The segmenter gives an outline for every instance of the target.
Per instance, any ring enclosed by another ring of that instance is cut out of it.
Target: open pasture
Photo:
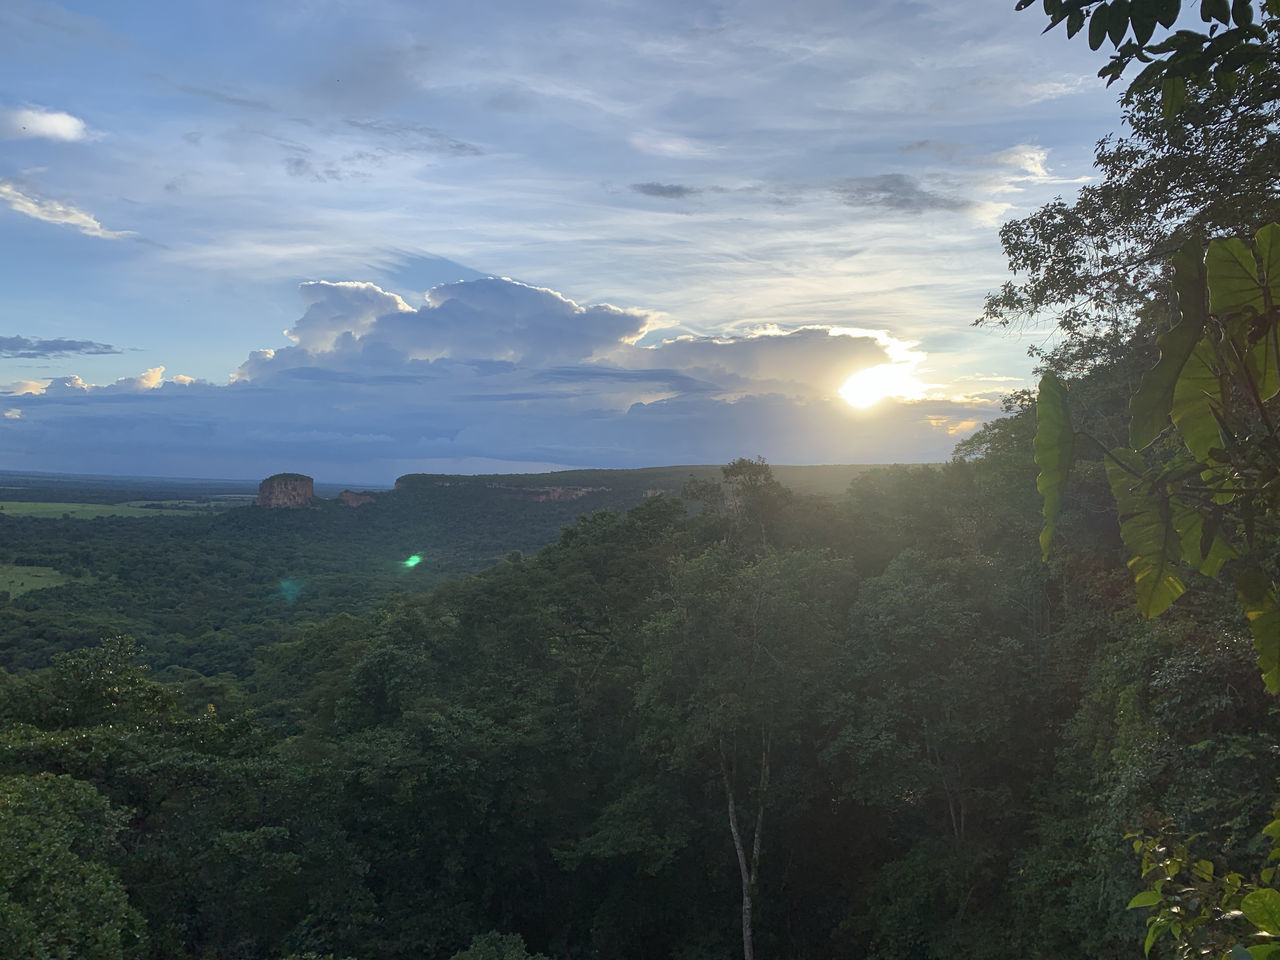
[[[146,508],[127,504],[111,504],[27,501],[0,501],[0,512],[6,515],[56,519],[67,517],[73,519],[90,519],[100,517],[145,517],[189,515],[193,512],[189,509]]]
[[[73,582],[74,578],[62,573],[51,567],[0,564],[0,592],[7,592],[12,598],[28,592],[62,585],[66,583]]]

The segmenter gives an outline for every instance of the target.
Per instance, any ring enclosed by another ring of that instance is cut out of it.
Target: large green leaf
[[[1118,506],[1122,538],[1130,556],[1128,564],[1134,578],[1138,611],[1145,617],[1156,617],[1185,591],[1185,585],[1177,574],[1177,566],[1183,559],[1183,536],[1174,524],[1171,498],[1154,490],[1145,475],[1145,465],[1140,454],[1125,448],[1114,448],[1106,460],[1107,477]]]
[[[1212,578],[1217,578],[1225,562],[1237,555],[1233,548],[1210,528],[1211,536],[1206,537],[1204,518],[1201,513],[1174,497],[1169,497],[1169,518],[1179,536],[1181,556],[1183,561],[1195,567],[1203,574]]]
[[[1277,365],[1276,339],[1278,331],[1271,328],[1266,336],[1250,349],[1247,358],[1250,373],[1262,399],[1269,399],[1280,392],[1280,369]]]
[[[1130,444],[1140,450],[1156,439],[1168,426],[1177,381],[1202,334],[1206,318],[1203,291],[1203,271],[1198,244],[1188,243],[1173,259],[1182,317],[1171,329],[1161,334],[1157,341],[1160,357],[1156,365],[1145,374],[1137,391],[1130,400]]]
[[[1045,373],[1040,382],[1036,409],[1037,427],[1034,443],[1034,458],[1039,470],[1037,484],[1043,503],[1044,526],[1040,536],[1042,559],[1046,560],[1060,510],[1064,491],[1074,452],[1074,431],[1071,420],[1067,388],[1053,373]]]
[[[1244,897],[1241,902],[1241,909],[1247,919],[1263,932],[1273,936],[1280,935],[1280,891],[1268,888],[1255,890]]]
[[[1128,904],[1126,909],[1131,909],[1154,906],[1160,903],[1161,899],[1161,895],[1157,892],[1153,890],[1144,890],[1133,897]]]
[[[1179,365],[1172,356],[1165,371],[1153,382],[1143,403],[1142,420],[1138,425],[1138,438],[1142,437],[1161,421],[1163,414],[1162,379],[1176,363],[1178,369],[1172,392],[1168,414],[1189,450],[1201,462],[1207,461],[1210,448],[1219,445],[1218,425],[1213,413],[1213,402],[1220,402],[1220,382],[1214,370],[1215,354],[1212,345],[1203,337],[1199,337]],[[1189,242],[1172,259],[1174,270],[1174,285],[1182,318],[1179,325],[1203,331],[1208,318],[1205,262],[1197,243]],[[1134,446],[1142,446],[1134,441],[1134,424],[1131,420],[1131,440]],[[1145,377],[1138,393],[1148,391]]]
[[[1219,426],[1213,411],[1221,406],[1221,383],[1216,371],[1217,358],[1213,346],[1205,336],[1200,339],[1185,363],[1175,384],[1170,416],[1187,448],[1199,462],[1208,462],[1210,449],[1221,445]]]
[[[1258,666],[1267,690],[1273,694],[1280,693],[1280,606],[1277,602],[1274,585],[1266,583],[1259,575],[1242,577],[1238,593],[1239,599],[1249,623],[1258,660]]]
[[[1210,244],[1205,260],[1206,278],[1209,291],[1209,311],[1216,315],[1230,314],[1251,308],[1259,313],[1264,307],[1264,299],[1252,250],[1249,245],[1237,238],[1214,239]]]
[[[1261,265],[1262,272],[1266,282],[1271,286],[1273,301],[1280,289],[1280,224],[1271,223],[1259,230],[1256,236],[1256,253]]]

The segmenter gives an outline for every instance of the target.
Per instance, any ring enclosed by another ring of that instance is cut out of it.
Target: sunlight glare
[[[851,406],[860,409],[870,407],[887,398],[918,399],[924,395],[923,386],[913,373],[915,363],[887,363],[868,368],[851,375],[839,390],[840,396]]]

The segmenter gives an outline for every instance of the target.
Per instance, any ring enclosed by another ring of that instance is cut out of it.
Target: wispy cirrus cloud
[[[71,204],[38,195],[25,186],[21,188],[11,179],[0,178],[0,199],[16,212],[40,221],[71,227],[86,235],[106,239],[118,239],[134,236],[132,231],[115,231],[107,229],[91,214]]]

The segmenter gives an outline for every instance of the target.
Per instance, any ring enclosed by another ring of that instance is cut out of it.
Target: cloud
[[[346,124],[358,130],[394,141],[401,149],[418,152],[444,154],[456,156],[478,156],[484,154],[481,148],[473,144],[457,140],[432,127],[381,120],[364,120],[348,119]]]
[[[895,173],[844,179],[837,184],[836,192],[846,204],[856,207],[880,208],[903,213],[918,214],[937,210],[955,212],[965,211],[973,207],[972,201],[949,196],[925,189],[917,178],[903,174]]]
[[[214,102],[247,110],[268,112],[274,110],[270,104],[261,100],[233,95],[214,89],[190,85],[178,85],[179,90],[194,96]]]
[[[66,112],[46,110],[42,108],[31,107],[12,110],[0,114],[0,138],[13,139],[29,139],[40,138],[64,142],[75,142],[87,139],[90,134],[84,121]]]
[[[70,204],[26,193],[13,180],[0,178],[0,200],[6,202],[14,211],[44,222],[74,227],[84,234],[105,239],[118,239],[133,236],[132,231],[114,231],[106,229],[93,215]]]
[[[674,158],[695,158],[705,156],[712,152],[709,147],[684,137],[671,134],[636,133],[627,138],[630,145],[640,152],[654,156]]]
[[[55,339],[32,339],[20,336],[0,337],[0,358],[13,359],[33,359],[62,357],[72,355],[101,355],[123,353],[121,349],[112,345],[85,340]]]
[[[642,345],[644,333],[660,333],[667,319],[650,311],[576,302],[553,290],[496,277],[436,286],[418,308],[369,282],[310,281],[300,287],[305,310],[287,333],[290,345],[253,351],[225,385],[166,376],[163,366],[101,386],[68,375],[23,392],[22,420],[2,427],[14,464],[67,470],[74,450],[81,470],[125,469],[126,453],[167,472],[193,471],[198,458],[216,458],[224,475],[252,477],[288,468],[347,480],[356,461],[370,481],[422,469],[449,470],[468,463],[623,467],[676,462],[720,462],[760,453],[777,463],[945,460],[956,439],[999,408],[928,396],[914,403],[887,400],[868,412],[854,410],[838,396],[841,384],[855,372],[893,364],[914,369],[925,357],[916,345],[878,330],[816,325],[786,332],[767,326],[736,338],[679,336]]]
[[[146,370],[137,376],[120,378],[110,384],[90,384],[77,375],[57,377],[45,382],[25,381],[11,385],[12,395],[25,395],[45,397],[73,397],[94,394],[135,394],[153,391],[170,384],[182,387],[201,382],[187,376],[179,375],[165,380],[164,375],[165,367],[161,365]]]
[[[666,184],[654,182],[632,184],[631,189],[638,193],[648,196],[666,199],[680,199],[700,193],[698,189],[678,184]]]

